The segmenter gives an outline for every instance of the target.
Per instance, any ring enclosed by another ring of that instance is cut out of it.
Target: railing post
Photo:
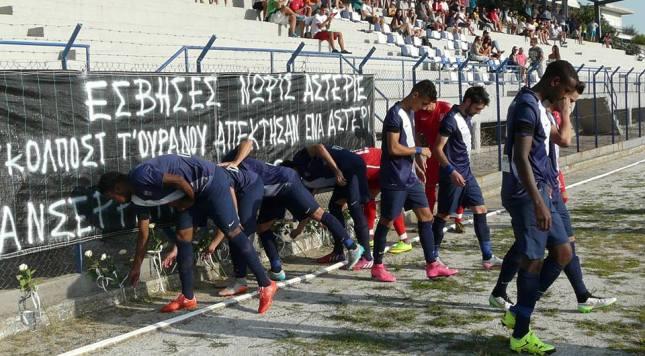
[[[184,56],[185,72],[188,73],[190,72],[190,66],[188,53],[188,49],[185,45],[183,48]]]
[[[462,100],[462,72],[464,67],[468,64],[469,60],[468,57],[465,61],[458,65],[458,71],[457,69],[458,79],[458,85],[459,99],[460,104]]]
[[[202,73],[202,69],[201,64],[206,55],[211,48],[217,37],[213,34],[210,38],[206,45],[202,50],[196,61],[196,69],[198,73]]]
[[[82,273],[83,271],[83,256],[84,258],[83,252],[83,248],[81,243],[78,244],[74,246],[75,254],[75,267],[76,273]]]
[[[75,28],[73,32],[65,46],[61,55],[62,67],[63,71],[68,69],[67,64],[67,57],[82,27],[82,24],[78,23]]]
[[[642,104],[641,103],[642,83],[642,77],[645,73],[645,69],[639,74],[638,79],[638,102],[639,108],[638,112],[639,128],[639,137],[641,137],[642,136],[641,125],[642,120],[641,119]]]
[[[633,66],[625,75],[625,114],[626,128],[625,135],[626,133],[625,140],[629,140],[629,132],[630,116],[631,116],[628,104],[628,93],[629,75],[633,72],[634,68]]]
[[[502,169],[502,156],[501,133],[501,112],[500,93],[499,76],[500,72],[504,70],[508,62],[508,58],[495,69],[496,95],[496,106],[497,116],[496,133],[496,137],[498,149],[498,170],[501,171]],[[461,84],[460,86],[460,103],[461,101]],[[481,125],[480,128],[481,131]]]
[[[376,48],[374,47],[372,47],[365,57],[364,57],[359,65],[358,70],[359,74],[363,74],[363,68],[376,50]]]
[[[269,52],[270,54],[270,70],[273,75],[274,71],[274,52],[273,51]]]
[[[426,53],[425,52],[418,61],[413,65],[412,72],[412,77],[413,85],[416,85],[417,81],[416,76],[416,71],[419,65],[420,65],[428,58],[428,54]]]
[[[600,65],[602,66],[593,74],[593,95],[594,99],[593,106],[593,113],[594,119],[593,123],[595,139],[595,148],[598,148],[598,133],[597,112],[597,97],[596,78],[597,74],[604,69],[604,65]]]
[[[406,87],[405,82],[405,61],[403,60],[401,60],[401,69],[402,87],[402,91],[401,98],[405,97],[406,96],[406,92],[405,87]]]
[[[575,124],[576,144],[576,152],[580,152],[580,144],[579,123],[579,116],[578,107],[577,105],[574,109],[575,120]],[[584,63],[577,69],[577,73],[578,73],[584,68],[585,64]]]
[[[292,54],[286,65],[287,67],[287,72],[293,72],[293,67],[295,59],[296,59],[306,44],[303,42],[301,42],[294,52]]]
[[[615,92],[614,87],[614,76],[618,71],[621,67],[619,65],[612,73],[609,79],[610,88],[609,92],[611,104],[611,127],[612,139],[611,141],[613,145],[615,142],[615,134],[614,121],[613,123],[614,118],[617,118],[615,112],[614,107],[616,104],[614,100],[614,96]]]

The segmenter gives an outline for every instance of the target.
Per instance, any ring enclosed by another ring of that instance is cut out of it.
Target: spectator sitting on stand
[[[557,45],[553,45],[555,46],[552,46],[552,52],[548,57],[547,64],[550,63],[554,61],[561,60],[561,58],[558,46]]]
[[[311,26],[312,38],[322,41],[328,41],[333,53],[339,53],[335,46],[334,41],[337,40],[341,50],[340,53],[347,54],[352,54],[345,49],[344,41],[342,33],[329,31],[329,27],[336,13],[334,13],[327,15],[328,10],[327,6],[324,2],[315,15]]]
[[[604,46],[607,48],[612,48],[612,37],[610,33],[605,33],[604,37],[603,38]]]
[[[376,12],[376,8],[372,7],[371,2],[371,0],[364,0],[364,2],[360,10],[361,18],[364,21],[366,21],[372,24],[382,23],[382,21]]]
[[[290,0],[288,5],[291,10],[298,15],[309,17],[312,16],[312,10],[310,6],[306,5],[304,0]]]
[[[429,0],[420,0],[416,2],[415,7],[415,12],[418,19],[422,20],[425,24],[429,24],[434,21],[432,21],[431,20],[431,15],[433,20],[434,17],[432,13],[432,9]]]
[[[269,21],[278,24],[285,25],[289,24],[289,37],[299,37],[295,32],[297,18],[295,13],[286,5],[286,1],[282,0],[268,0],[267,9],[267,14]]]
[[[267,0],[258,0],[253,3],[252,8],[260,12],[261,14],[260,20],[266,20],[267,18]]]
[[[469,53],[469,60],[484,63],[488,61],[489,59],[487,56],[483,55],[482,41],[480,36],[476,36],[472,44],[471,45]]]
[[[484,31],[483,33],[482,40],[483,43],[487,43],[490,45],[491,49],[493,49],[500,55],[504,53],[499,44],[496,40],[492,40],[488,31]]]

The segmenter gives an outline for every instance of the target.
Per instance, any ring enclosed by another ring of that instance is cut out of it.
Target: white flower
[[[28,265],[23,263],[23,265],[22,263],[19,267],[19,271],[22,272],[29,270],[28,269]]]
[[[119,255],[123,255],[127,254],[127,250],[125,249],[121,249],[118,253]]]
[[[94,255],[93,254],[91,250],[87,250],[86,252],[85,250],[84,256],[88,258],[90,258]]]
[[[156,225],[155,223],[149,223],[149,227],[150,229],[154,229]]]
[[[104,253],[100,256],[100,260],[103,261],[107,259],[107,255]]]

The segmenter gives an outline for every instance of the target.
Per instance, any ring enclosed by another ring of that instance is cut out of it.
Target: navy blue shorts
[[[398,190],[382,189],[381,194],[380,216],[391,221],[401,214],[402,209],[408,210],[420,208],[428,208],[429,206],[423,183],[418,182],[404,190]]]
[[[181,230],[194,226],[195,221],[198,221],[204,217],[211,219],[218,228],[226,234],[240,226],[240,223],[230,191],[231,181],[225,170],[215,170],[210,182],[201,194],[192,207],[179,214],[177,221],[177,229]]]
[[[264,185],[261,179],[259,177],[255,182],[249,185],[242,192],[236,192],[238,208],[238,214],[240,222],[246,235],[249,236],[256,232],[257,220],[257,214],[262,203],[264,191]]]
[[[350,175],[343,173],[348,183],[344,186],[335,186],[332,196],[330,200],[330,204],[333,204],[342,199],[345,199],[349,207],[356,204],[366,204],[370,199],[369,190],[365,167],[363,162],[362,171],[362,174],[360,166],[356,169],[360,172]]]
[[[310,215],[320,207],[313,196],[300,180],[295,180],[284,185],[280,192],[275,196],[265,198],[262,202],[258,219],[259,224],[274,220],[283,218],[287,209],[297,220],[302,220]]]
[[[484,199],[478,182],[472,174],[465,178],[466,184],[463,188],[455,185],[450,181],[450,177],[442,174],[439,181],[438,204],[438,213],[445,214],[454,214],[460,206],[467,207],[481,206],[485,205]]]
[[[537,222],[533,202],[528,196],[506,200],[503,200],[503,206],[509,212],[518,250],[532,260],[544,259],[546,247],[561,245],[570,241],[560,215],[553,204],[552,199],[549,195],[546,187],[541,187],[539,190],[543,200],[551,212],[552,218],[552,225],[550,230],[546,231],[541,231],[537,226]]]
[[[560,216],[561,219],[568,237],[574,236],[574,230],[572,226],[571,221],[570,215],[565,203],[562,199],[561,193],[557,190],[554,190],[553,196],[552,200],[556,210]]]

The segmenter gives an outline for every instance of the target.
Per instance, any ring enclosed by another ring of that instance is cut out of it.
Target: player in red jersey
[[[417,134],[418,141],[425,147],[432,147],[439,131],[440,123],[445,114],[451,110],[453,104],[443,101],[437,101],[427,106],[425,110],[421,110],[415,113],[415,130]],[[436,201],[436,189],[439,179],[439,162],[433,157],[427,160],[427,166],[425,174],[425,189],[429,204],[433,211]],[[462,219],[464,208],[459,206],[455,218],[456,232],[461,233],[465,232]]]
[[[374,230],[374,225],[376,217],[376,196],[380,191],[380,185],[379,178],[381,155],[381,148],[370,147],[352,151],[361,157],[366,164],[367,168],[367,173],[368,185],[370,193],[370,201],[364,205],[364,209],[371,238],[373,238]],[[407,235],[403,215],[403,213],[393,221],[394,227],[401,240],[391,246],[389,252],[394,254],[411,251],[412,245]]]

